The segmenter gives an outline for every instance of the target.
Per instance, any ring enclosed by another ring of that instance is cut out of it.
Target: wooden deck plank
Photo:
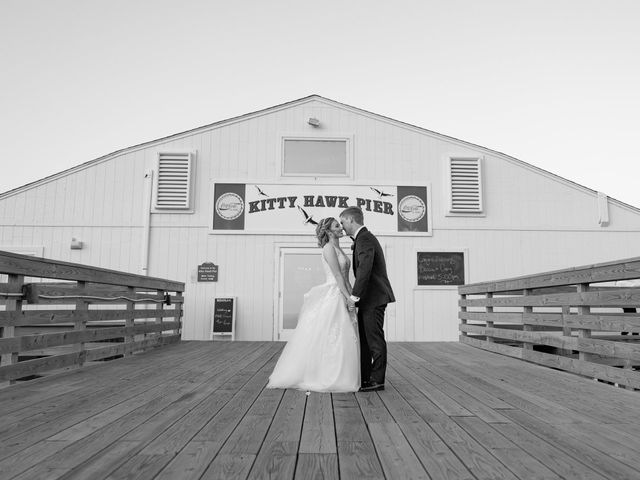
[[[0,477],[14,480],[134,478],[138,479],[273,478],[421,478],[467,480],[488,479],[637,479],[640,463],[639,394],[457,343],[390,343],[386,391],[364,393],[324,394],[264,389],[283,343],[264,342],[183,342],[162,349],[1,389],[0,401],[9,411],[0,412]]]
[[[491,426],[514,443],[518,445],[542,462],[550,469],[558,474],[559,476],[568,480],[606,480],[606,478],[578,460],[558,449],[552,446],[529,432],[519,425],[511,423],[509,424],[495,424]]]
[[[266,478],[289,479],[294,478],[297,456],[307,397],[305,393],[297,390],[286,390],[273,418],[273,421],[268,430],[264,441],[247,478]]]
[[[356,399],[359,405],[384,473],[387,478],[396,478],[429,479],[428,475],[387,408],[381,397],[385,396],[387,392],[374,392],[368,393],[356,393]]]
[[[512,375],[521,375],[525,372],[532,374],[531,381],[521,387],[528,387],[531,391],[539,393],[546,398],[563,400],[567,386],[580,392],[579,396],[575,399],[577,403],[571,404],[584,410],[584,412],[597,418],[603,418],[603,414],[614,423],[620,415],[629,415],[640,416],[640,402],[628,401],[633,398],[635,392],[622,389],[619,390],[626,393],[618,393],[612,396],[610,386],[600,382],[596,382],[581,376],[555,370],[526,362],[522,365],[518,362],[509,362],[506,367]],[[609,406],[605,412],[599,410],[600,401],[607,402]],[[538,390],[546,385],[544,391]]]
[[[87,422],[91,424],[93,415],[98,415],[106,410],[117,410],[117,405],[131,400],[142,405],[144,401],[162,394],[164,389],[154,385],[155,379],[151,378],[146,382],[139,382],[135,385],[123,391],[115,391],[106,396],[100,389],[101,395],[88,397],[91,401],[85,399],[81,404],[71,404],[75,407],[68,411],[68,404],[57,412],[64,412],[60,415],[55,415],[37,429],[29,428],[24,434],[16,435],[9,439],[0,441],[3,448],[0,454],[0,469],[4,464],[14,454],[29,446],[58,434],[65,430],[73,427],[80,422]],[[61,437],[57,442],[49,442],[57,444],[61,449],[67,445],[61,442],[69,442],[73,439]],[[98,422],[105,420],[99,418]]]
[[[339,479],[338,458],[337,453],[300,453],[298,456],[298,462],[296,468],[295,479],[298,480],[320,479],[335,480]]]
[[[68,437],[66,441],[60,440],[56,441],[46,440],[57,446],[61,451],[46,464],[50,466],[55,466],[58,471],[67,471],[75,467],[78,472],[78,478],[82,478],[84,474],[84,469],[78,466],[81,462],[85,461],[92,465],[98,463],[107,463],[92,457],[97,454],[113,458],[110,449],[119,447],[113,446],[100,453],[108,445],[159,414],[170,405],[187,400],[195,401],[197,397],[190,392],[202,384],[208,389],[218,387],[224,379],[230,379],[233,375],[233,371],[221,374],[226,369],[220,368],[211,368],[210,377],[204,376],[200,384],[186,378],[183,384],[176,383],[164,386],[162,395],[150,399],[148,403],[124,415],[112,423],[108,423],[97,429],[91,434],[86,428],[82,433],[89,433],[89,437],[85,439],[74,429],[75,436]],[[140,441],[124,440],[119,442],[129,445],[140,445]],[[32,470],[34,478],[38,478],[35,473],[43,469],[42,464]],[[137,450],[127,449],[127,455],[133,454]],[[215,356],[222,361],[226,356]],[[96,468],[90,467],[93,475]],[[214,376],[216,380],[210,381]]]
[[[256,455],[244,453],[222,453],[216,456],[216,461],[213,462],[201,477],[194,477],[190,475],[188,478],[199,478],[203,480],[209,480],[246,479],[249,472],[255,461]],[[185,478],[180,475],[170,478]],[[182,472],[175,472],[179,474]]]
[[[370,433],[385,474],[386,478],[400,478],[423,479],[427,480],[430,478],[397,424],[389,422],[383,423],[372,423],[368,425]]]
[[[640,472],[640,439],[636,436],[628,436],[609,428],[609,425],[597,424],[588,422],[565,425],[564,431],[571,435],[580,441],[590,444],[591,446],[633,468]]]
[[[542,439],[547,443],[576,458],[589,467],[608,478],[614,478],[618,480],[638,480],[638,470],[620,462],[591,446],[593,440],[598,441],[598,436],[586,444],[579,441],[564,431],[564,425],[562,429],[536,419],[528,414],[514,410],[505,413],[521,426]]]
[[[263,388],[274,365],[276,360],[273,356],[253,379],[255,383],[249,384],[244,395],[238,396],[224,408],[173,458],[157,477],[159,479],[194,479],[203,474],[207,477],[214,477],[219,474],[238,475],[251,467],[261,445],[284,392],[280,390],[267,390]],[[243,457],[238,465],[236,457]],[[255,395],[259,395],[254,402]],[[254,389],[259,384],[259,389]],[[192,461],[196,458],[197,462]]]
[[[399,392],[395,387],[392,381],[388,381],[385,393],[381,398],[424,467],[427,472],[432,478],[458,480],[473,480],[474,478],[464,465],[445,443],[438,437],[430,426],[417,413],[410,404]]]
[[[621,416],[640,415],[638,402],[633,401],[634,392],[621,393],[611,396],[611,387],[598,382],[594,382],[582,377],[501,356],[497,368],[487,368],[486,362],[495,362],[492,358],[495,354],[485,351],[481,354],[471,351],[465,353],[466,346],[459,344],[437,344],[424,348],[422,356],[435,353],[446,357],[452,369],[464,369],[468,375],[473,374],[480,382],[485,381],[506,389],[510,396],[514,394],[548,410],[545,415],[552,414],[553,409],[563,414],[557,416],[557,421],[563,422],[572,421],[576,418],[584,419],[585,415],[598,421],[604,421],[616,424]],[[576,397],[568,404],[566,400],[567,388],[575,389]],[[606,403],[609,407],[604,410],[599,408],[600,402]],[[525,383],[521,382],[524,374],[529,380]],[[469,356],[470,360],[466,361],[465,356]]]
[[[432,423],[448,421],[449,417],[439,408],[426,397],[416,388],[414,384],[399,374],[396,367],[388,367],[387,376],[393,386],[403,393],[402,395],[412,408],[425,422]]]
[[[353,393],[341,393],[339,394],[332,394],[333,402],[340,477],[347,479],[353,478],[384,479],[383,469],[370,436],[362,412]]]
[[[390,357],[396,360],[393,364],[396,371],[399,375],[405,377],[407,381],[414,385],[430,402],[434,404],[447,416],[472,416],[473,414],[449,396],[442,392],[433,384],[429,382],[404,363],[401,355],[396,356],[393,352]]]
[[[416,356],[405,350],[398,349],[392,354],[392,358],[396,358],[411,369],[417,375],[424,379],[440,391],[441,393],[454,401],[464,409],[472,414],[477,416],[490,423],[509,423],[508,419],[496,411],[491,407],[486,405],[474,397],[447,381],[448,377],[442,378],[435,374],[423,365],[426,364],[422,358]],[[492,399],[488,402],[492,404],[497,404],[502,408],[509,408],[504,402],[499,402],[499,399]],[[487,394],[483,398],[490,398]]]
[[[487,370],[484,377],[480,377],[481,369],[472,370],[470,366],[466,367],[459,366],[452,358],[448,364],[449,377],[457,377],[474,386],[478,389],[486,392],[502,400],[512,408],[523,410],[535,416],[551,419],[558,423],[567,423],[583,417],[578,415],[573,411],[560,404],[541,398],[534,393],[525,392],[521,389],[509,388],[502,373],[497,373],[495,377]],[[519,381],[523,380],[520,375]]]
[[[28,431],[38,429],[34,437],[42,436],[43,431],[42,427],[53,422],[60,424],[68,419],[70,426],[83,410],[95,411],[101,404],[108,405],[113,404],[112,399],[124,401],[149,389],[156,387],[156,383],[168,383],[183,376],[196,375],[193,371],[171,368],[171,360],[164,359],[156,366],[150,366],[139,372],[132,370],[128,361],[109,372],[107,376],[94,376],[90,370],[81,374],[87,380],[83,382],[83,393],[79,395],[73,389],[63,396],[58,395],[40,404],[36,414],[28,407],[23,410],[24,416],[17,411],[14,418],[19,419],[9,429],[3,432],[1,446],[3,442],[17,435],[31,437]],[[191,357],[190,352],[185,360],[193,361],[198,357]],[[178,354],[185,351],[179,349]],[[231,357],[234,352],[228,352]],[[76,376],[74,371],[71,376]],[[63,379],[69,375],[65,374]]]
[[[337,449],[336,443],[335,426],[333,416],[333,407],[331,395],[312,392],[308,397],[303,426],[299,452],[302,454],[337,454]]]
[[[245,368],[254,373],[255,364],[264,365],[272,357],[266,352],[273,351],[273,347],[266,347],[243,357],[229,366],[224,375],[220,375],[204,389],[199,390],[184,403],[174,402],[136,429],[119,439],[116,443],[135,441],[140,444],[140,449],[129,452],[129,458],[105,478],[126,478],[127,472],[135,471],[140,479],[153,478],[163,469],[186,443],[202,429],[207,420],[219,414],[231,401],[240,404],[255,392],[255,388],[240,388],[242,382],[247,383],[251,378],[244,374]],[[228,384],[234,387],[228,388]]]
[[[525,478],[533,480],[560,480],[561,477],[548,468],[541,462],[519,447],[498,432],[488,423],[479,418],[471,417],[460,417],[453,420],[504,465],[519,478]]]
[[[436,433],[456,454],[476,478],[486,480],[510,479],[511,480],[519,478],[508,469],[485,449],[480,443],[476,441],[452,420],[445,423],[432,424],[431,426]]]
[[[465,392],[491,409],[506,409],[513,408],[510,404],[482,389],[477,387],[471,379],[449,374],[450,363],[444,367],[427,361],[423,365],[425,369],[430,371],[434,374],[441,378],[447,383],[456,387]],[[413,353],[419,359],[425,360],[420,354],[425,350],[423,346],[421,350],[417,345],[407,345],[405,344],[398,347]]]

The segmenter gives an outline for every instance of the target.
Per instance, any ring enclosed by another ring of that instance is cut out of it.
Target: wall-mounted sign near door
[[[198,266],[198,282],[218,282],[218,266],[210,262],[206,262]]]

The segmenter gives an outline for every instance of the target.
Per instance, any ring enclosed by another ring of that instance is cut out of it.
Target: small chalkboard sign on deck
[[[236,304],[236,297],[218,297],[214,299],[214,304],[212,324],[211,339],[213,340],[215,336],[231,336],[231,340],[235,340],[234,339]]]
[[[417,286],[453,286],[465,284],[465,263],[464,252],[442,252],[444,251],[430,252],[421,251],[417,253]]]

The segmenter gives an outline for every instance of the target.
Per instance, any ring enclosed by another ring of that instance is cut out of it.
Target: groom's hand
[[[355,311],[356,307],[355,305],[355,301],[353,299],[349,298],[348,300],[347,298],[347,307],[349,311]]]

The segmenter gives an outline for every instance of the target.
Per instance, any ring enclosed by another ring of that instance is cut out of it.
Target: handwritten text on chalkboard
[[[417,277],[419,286],[458,285],[463,285],[465,280],[464,263],[464,253],[460,252],[417,252]]]
[[[213,333],[232,333],[233,325],[234,298],[216,298],[214,304]]]

